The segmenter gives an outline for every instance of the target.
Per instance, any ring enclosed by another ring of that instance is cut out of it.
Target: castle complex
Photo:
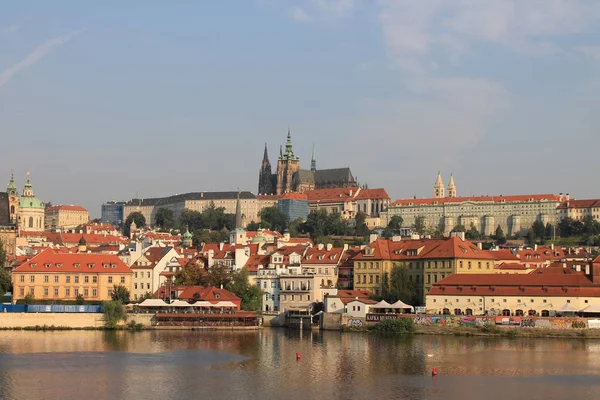
[[[344,168],[317,170],[315,152],[313,148],[310,170],[300,169],[300,159],[294,154],[292,146],[290,131],[288,129],[287,139],[284,152],[281,146],[277,164],[276,174],[272,173],[271,162],[270,164],[266,143],[259,176],[258,194],[274,194],[279,195],[291,192],[303,193],[310,190],[317,189],[335,188],[356,187],[357,183],[349,168]]]

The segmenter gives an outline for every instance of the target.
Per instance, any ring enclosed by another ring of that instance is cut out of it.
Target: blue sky
[[[597,152],[600,144],[600,3],[596,1],[520,0],[489,1],[319,0],[292,1],[258,0],[205,2],[197,1],[10,2],[0,0],[0,129],[4,150],[0,163],[6,182],[13,168],[20,186],[29,170],[37,194],[44,202],[82,204],[98,217],[101,201],[199,191],[244,189],[255,192],[264,143],[268,142],[272,164],[290,126],[295,150],[304,166],[309,167],[311,146],[315,143],[319,168],[350,166],[360,182],[387,189],[392,198],[429,197],[438,169],[447,181],[452,171],[460,195],[567,192],[578,198],[599,197]]]

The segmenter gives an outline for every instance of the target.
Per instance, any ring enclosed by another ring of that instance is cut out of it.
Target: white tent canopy
[[[230,301],[220,301],[213,306],[218,307],[236,307],[238,306],[234,303]]]
[[[570,303],[565,303],[563,306],[556,310],[558,312],[579,312],[579,310],[571,305]]]
[[[409,310],[414,311],[414,307],[405,303],[400,300],[398,300],[398,301],[392,304],[392,308],[407,309],[411,309]]]
[[[173,307],[191,307],[192,305],[184,301],[180,300],[176,300],[172,303],[168,305],[170,306]]]
[[[166,303],[163,300],[159,299],[147,299],[138,305],[140,307],[165,307],[170,305]]]
[[[213,305],[213,304],[207,301],[198,301],[198,302],[191,304],[190,305],[190,306],[195,307],[212,307]]]
[[[384,300],[383,300],[378,303],[374,305],[371,305],[370,308],[375,309],[388,309],[395,308],[390,304],[388,303]]]
[[[600,313],[600,305],[589,305],[589,306],[581,310],[582,312],[587,313]]]

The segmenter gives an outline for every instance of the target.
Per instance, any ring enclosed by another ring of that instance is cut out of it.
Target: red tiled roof
[[[265,266],[269,265],[270,255],[266,254],[265,255],[261,254],[252,254],[248,259],[245,265],[245,268],[247,268],[249,272],[257,272],[258,266]]]
[[[388,194],[384,188],[376,188],[374,189],[361,189],[361,190],[356,198],[359,199],[390,199],[389,195]]]
[[[216,288],[211,286],[207,287],[197,286],[186,286],[177,298],[184,300],[208,301],[214,303],[221,301],[231,301],[238,304],[241,300],[239,297],[225,289]]]
[[[496,268],[496,269],[507,270],[526,270],[528,269],[525,265],[517,263],[503,263]]]
[[[579,208],[589,208],[600,207],[600,199],[591,199],[589,200],[572,200],[566,201],[560,204],[557,208],[560,209],[565,209],[570,208],[568,209]]]
[[[53,243],[62,245],[69,244],[74,245],[78,244],[82,236],[85,240],[88,246],[93,245],[128,243],[128,240],[124,238],[112,235],[97,234],[91,233],[92,234],[70,233],[58,233],[44,232],[47,241]]]
[[[47,249],[42,252],[13,270],[13,272],[42,273],[48,272],[61,273],[92,273],[113,274],[132,273],[131,269],[116,255],[110,254],[101,254],[79,253],[72,254],[68,253],[59,253],[52,249]]]
[[[556,202],[560,201],[560,197],[553,194],[540,194],[536,195],[524,195],[502,196],[478,196],[466,197],[444,198],[403,199],[392,202],[392,206],[407,206],[430,205],[450,203],[473,202],[499,203],[506,202],[506,203],[513,202],[526,202],[532,199],[532,201],[552,201]]]
[[[343,248],[332,248],[328,251],[326,247],[323,247],[320,251],[318,247],[312,247],[307,249],[305,254],[302,260],[302,264],[310,265],[313,264],[320,264],[336,265],[340,262],[343,251],[344,252]]]
[[[498,260],[510,260],[517,261],[520,259],[514,254],[513,254],[511,250],[503,249],[499,249],[501,250],[490,250],[489,252]]]
[[[305,193],[300,193],[288,192],[290,193],[286,193],[279,198],[282,199],[287,199],[304,200],[308,200],[308,195]]]
[[[323,202],[337,202],[349,200],[356,196],[356,192],[361,189],[357,187],[352,187],[348,188],[338,188],[320,189],[312,190],[305,192],[308,198],[309,202],[314,202],[318,201]]]
[[[88,210],[83,207],[76,205],[57,205],[46,208],[45,212],[46,211],[50,212],[57,211],[73,211],[88,212]]]

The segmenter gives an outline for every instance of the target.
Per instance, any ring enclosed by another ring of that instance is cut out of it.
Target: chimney
[[[373,243],[374,242],[377,240],[378,236],[377,234],[370,234],[369,239],[369,243]]]
[[[537,251],[538,247],[538,245],[536,244],[534,244],[534,251]]]
[[[551,250],[554,250],[554,243],[551,243],[550,246]]]
[[[223,241],[222,243],[221,241],[219,244],[219,251],[223,251],[224,245]]]
[[[482,242],[478,242],[477,245],[477,246],[480,250],[484,250],[482,248]]]
[[[347,251],[349,247],[347,243],[344,243],[343,248],[344,251]]]
[[[575,268],[577,272],[581,272],[581,265],[577,264],[575,267]]]
[[[393,236],[392,237],[392,242],[400,242],[401,240],[401,236],[399,235],[395,235]]]
[[[333,248],[332,244],[330,243],[329,242],[326,246],[326,250],[329,251]]]
[[[324,246],[322,243],[320,243],[317,245],[317,249],[319,250],[323,250]]]
[[[562,267],[565,268],[566,268],[567,264],[566,263],[562,263]]]

